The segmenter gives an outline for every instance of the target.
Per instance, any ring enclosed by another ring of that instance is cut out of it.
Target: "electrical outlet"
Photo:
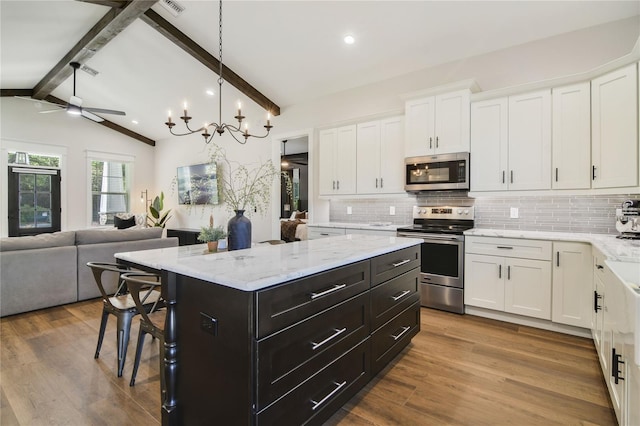
[[[347,206],[347,215],[351,215],[352,213],[352,208],[351,206]]]
[[[511,207],[510,210],[510,218],[518,218],[519,216],[519,209],[516,207]]]
[[[389,214],[391,215],[395,215],[396,213],[395,206],[390,206],[389,209]]]

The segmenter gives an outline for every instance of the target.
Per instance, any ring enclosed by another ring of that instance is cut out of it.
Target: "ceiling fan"
[[[101,122],[105,119],[93,113],[111,114],[124,116],[126,112],[115,110],[91,107],[83,107],[81,98],[76,96],[76,72],[80,65],[78,62],[72,62],[69,64],[73,69],[73,94],[70,98],[68,103],[64,104],[59,104],[43,100],[38,100],[30,98],[20,97],[17,98],[36,102],[49,104],[60,109],[57,109],[40,111],[40,113],[50,113],[54,112],[65,111],[73,115],[81,115],[86,118],[96,122]]]
[[[307,157],[304,153],[296,155],[297,154],[291,154],[287,157],[286,150],[286,144],[289,140],[282,140],[283,146],[283,153],[281,159],[281,168],[288,168],[291,164],[302,165],[308,165],[308,161]]]

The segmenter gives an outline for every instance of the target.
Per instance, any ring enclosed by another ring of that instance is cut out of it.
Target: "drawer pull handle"
[[[596,268],[599,270],[605,269],[604,268],[602,265],[596,264]]]
[[[331,234],[327,233],[320,233],[320,235],[324,236],[328,236]]]
[[[514,248],[511,246],[497,246],[498,249],[506,249],[510,250]]]
[[[337,387],[333,390],[327,395],[319,401],[317,402],[314,400],[310,400],[313,405],[312,410],[314,411],[318,408],[329,399],[342,388],[346,385],[347,381],[343,381],[342,383],[333,382],[333,384]]]
[[[317,293],[311,293],[311,300],[318,298],[339,290],[346,287],[348,285],[344,284],[339,284],[341,285],[335,285],[331,288],[321,292]]]
[[[403,331],[396,335],[392,335],[389,337],[392,337],[394,341],[396,341],[401,338],[404,334],[408,332],[411,328],[410,326],[405,326],[407,327],[401,327]]]
[[[398,267],[405,264],[410,262],[412,260],[410,259],[406,259],[397,263],[393,263],[391,264],[395,267]]]
[[[406,290],[399,294],[400,295],[393,297],[395,296],[390,297],[394,300],[392,301],[396,301],[402,298],[411,292],[410,290]]]
[[[312,347],[312,350],[315,350],[320,347],[324,345],[330,341],[343,333],[347,330],[347,328],[344,328],[340,329],[334,329],[336,332],[319,343],[311,342]]]

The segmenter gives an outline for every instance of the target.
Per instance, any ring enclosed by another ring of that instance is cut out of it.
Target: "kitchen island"
[[[420,259],[419,240],[407,238],[347,235],[282,245],[266,245],[238,251],[207,254],[204,245],[116,254],[117,261],[162,272],[164,294],[168,304],[165,332],[165,363],[166,391],[163,397],[162,420],[165,425],[190,424],[320,424],[334,413],[407,345],[420,328],[418,281]]]

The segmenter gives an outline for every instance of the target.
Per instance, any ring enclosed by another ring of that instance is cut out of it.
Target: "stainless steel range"
[[[422,239],[421,250],[422,263],[421,268],[421,305],[432,308],[463,314],[464,310],[464,231],[474,227],[474,207],[470,206],[464,207],[444,206],[440,207],[427,207],[415,206],[413,210],[413,226],[397,229],[397,236],[417,238]]]

